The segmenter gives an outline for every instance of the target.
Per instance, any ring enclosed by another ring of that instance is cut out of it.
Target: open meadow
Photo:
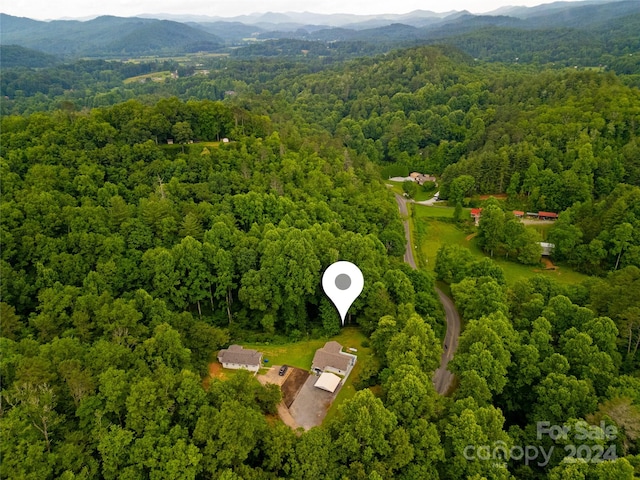
[[[416,260],[421,267],[431,271],[435,270],[435,262],[438,250],[443,244],[457,244],[467,248],[478,258],[486,256],[478,246],[472,230],[467,231],[452,222],[442,220],[448,218],[453,218],[453,207],[432,207],[413,204],[409,207],[414,209],[415,213],[411,218],[414,244],[416,249]],[[564,283],[579,283],[588,278],[588,276],[563,265],[556,266],[554,270],[546,269],[542,263],[538,266],[530,266],[494,257],[494,261],[503,269],[508,284],[512,284],[522,278],[529,278],[539,273]],[[543,240],[552,224],[530,226],[541,232]],[[465,209],[465,217],[469,210]]]

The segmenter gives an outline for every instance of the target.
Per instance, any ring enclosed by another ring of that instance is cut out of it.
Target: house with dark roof
[[[249,349],[245,349],[239,345],[231,345],[226,349],[220,350],[218,354],[218,360],[224,368],[235,369],[246,369],[257,373],[261,367],[263,354],[255,350]]]
[[[321,374],[326,371],[347,377],[357,360],[357,356],[342,351],[343,346],[333,340],[325,344],[323,348],[317,350],[314,356],[311,369],[317,374]]]

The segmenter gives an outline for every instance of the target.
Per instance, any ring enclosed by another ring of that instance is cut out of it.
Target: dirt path
[[[285,402],[280,402],[277,407],[279,417],[284,423],[295,431],[301,427],[297,423],[284,403]]]
[[[548,270],[556,270],[559,268],[547,257],[542,257],[542,262],[545,266],[545,269]]]
[[[443,396],[450,388],[454,378],[452,373],[447,370],[448,362],[452,359],[456,349],[457,349],[461,326],[459,315],[452,300],[438,288],[436,287],[436,291],[445,311],[447,328],[444,343],[446,347],[443,352],[440,366],[434,373],[433,381],[436,389]],[[401,195],[395,194],[396,201],[402,216],[406,241],[407,239],[404,261],[415,269],[417,268],[413,254],[408,217],[408,212],[406,201]]]
[[[479,196],[480,201],[481,200],[486,200],[489,198],[493,197],[497,199],[502,199],[504,200],[508,198],[508,195],[505,193],[498,193],[496,194],[484,194]]]
[[[406,200],[400,194],[395,194],[396,201],[399,207],[400,213],[403,218],[403,223],[405,235],[406,242],[406,246],[404,258],[405,263],[409,264],[412,268],[417,269],[417,268],[413,254],[413,247],[412,249],[410,230],[408,218],[408,209],[406,204]]]
[[[532,218],[523,218],[522,217],[521,222],[526,225],[548,225],[552,223],[554,221],[548,220],[543,220]]]

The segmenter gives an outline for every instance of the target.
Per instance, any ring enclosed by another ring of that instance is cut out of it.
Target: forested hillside
[[[181,23],[164,20],[103,16],[85,22],[59,20],[48,22],[37,21],[0,14],[2,33],[2,42],[5,46],[14,44],[62,57],[76,58],[85,56],[122,58],[132,55],[163,55],[191,52],[214,51],[222,44],[221,39],[212,34]]]
[[[323,59],[200,59],[197,66],[178,62],[140,64],[92,61],[40,70],[15,69],[2,78],[1,169],[1,341],[0,478],[369,479],[632,479],[640,474],[639,428],[640,422],[640,253],[640,92],[612,72],[479,62],[453,47],[420,47],[346,61]],[[281,392],[242,372],[225,379],[207,377],[216,351],[233,343],[262,342],[286,347],[306,338],[328,339],[340,331],[340,318],[321,289],[321,273],[336,260],[354,261],[365,275],[365,289],[350,309],[349,325],[357,326],[376,355],[354,382],[358,392],[341,400],[336,415],[310,430],[293,432],[276,414]],[[385,178],[415,170],[438,175],[441,196],[453,205],[485,207],[485,221],[478,230],[462,217],[452,227],[475,233],[487,256],[450,244],[440,249],[433,272],[403,263],[406,242],[398,209]],[[490,255],[510,250],[509,235],[522,232],[509,209],[553,210],[561,215],[548,234],[557,246],[553,260],[593,275],[581,283],[557,282],[536,274],[509,284]],[[452,391],[439,396],[431,380],[443,353],[444,316],[434,288],[436,282],[450,293],[465,323],[450,369],[457,377]],[[178,78],[123,83],[124,78],[180,69]],[[479,194],[500,194],[508,198],[480,200]]]

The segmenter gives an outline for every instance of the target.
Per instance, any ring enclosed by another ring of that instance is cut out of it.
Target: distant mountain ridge
[[[404,23],[413,25],[424,19],[434,19],[443,18],[456,12],[452,11],[443,13],[421,10],[416,10],[403,14],[387,14],[369,15],[347,14],[319,14],[308,12],[286,12],[282,13],[274,12],[257,13],[232,17],[212,16],[168,14],[140,14],[139,18],[153,18],[164,19],[187,23],[199,23],[232,22],[248,25],[265,25],[294,24],[299,26],[306,25],[319,25],[329,27],[351,27],[361,24],[379,24]]]
[[[612,26],[623,27],[640,12],[640,0],[587,0],[576,2],[558,2],[532,7],[505,7],[488,14],[476,15],[466,11],[440,13],[418,10],[404,14],[372,15],[295,13],[270,12],[229,18],[192,15],[157,15],[164,18],[102,16],[88,21],[60,20],[46,22],[0,14],[0,45],[15,45],[62,57],[119,57],[153,55],[172,55],[204,51],[209,52],[249,45],[258,41],[287,39],[299,41],[332,42],[364,42],[378,49],[457,37],[488,29],[545,30],[553,28],[569,28],[584,32],[588,29],[601,28],[616,33]]]

